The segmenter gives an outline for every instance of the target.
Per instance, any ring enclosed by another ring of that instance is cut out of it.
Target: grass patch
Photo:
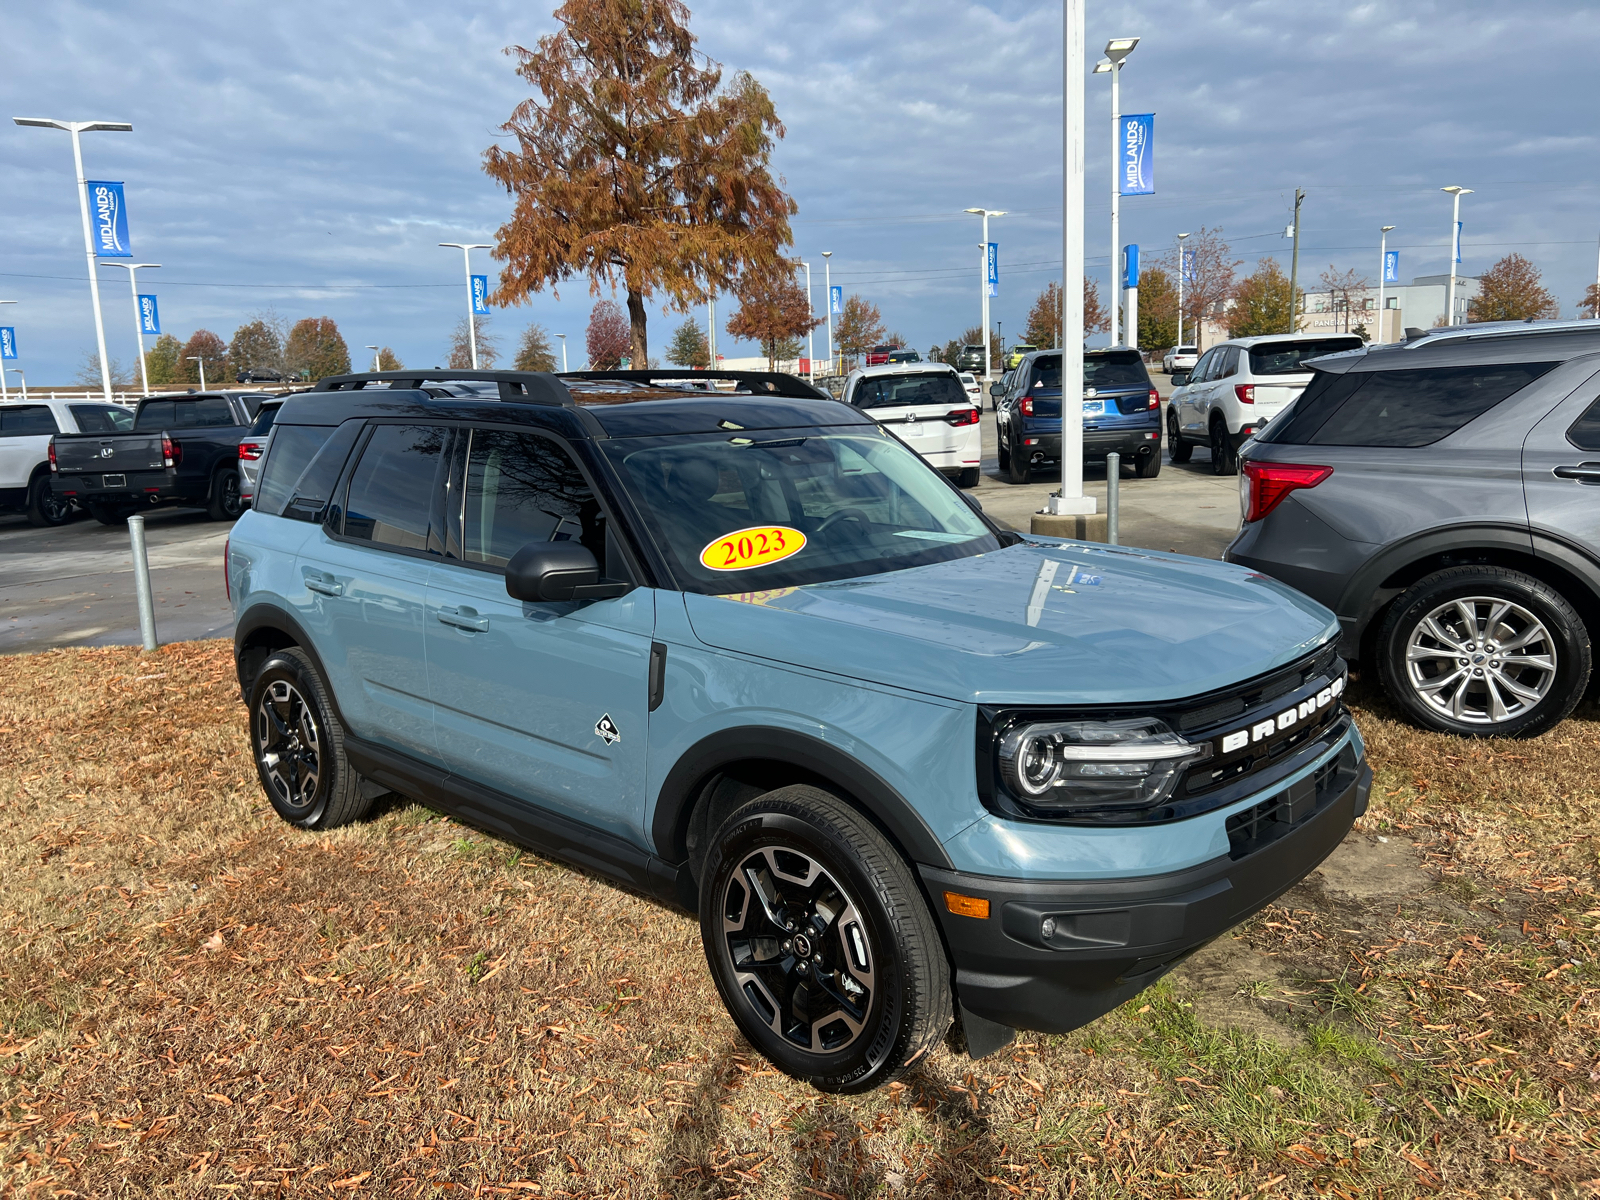
[[[1254,974],[1219,997],[1262,1031],[1292,1030],[1283,1045],[1210,1006],[1218,998],[1172,977],[1086,1029],[1065,1037],[1028,1036],[980,1064],[939,1051],[902,1084],[866,1097],[825,1097],[776,1073],[736,1035],[707,979],[695,920],[394,797],[360,825],[318,836],[284,826],[264,801],[249,759],[227,642],[163,647],[158,668],[126,648],[7,657],[0,687],[0,1073],[0,1192],[33,1195],[503,1195],[623,1197],[1267,1196],[1576,1195],[1600,1175],[1595,1079],[1600,1078],[1600,901],[1595,897],[1599,729],[1592,709],[1533,743],[1468,743],[1413,731],[1354,689],[1379,781],[1361,837],[1385,836],[1426,867],[1407,895],[1360,901],[1308,882],[1232,938]]]

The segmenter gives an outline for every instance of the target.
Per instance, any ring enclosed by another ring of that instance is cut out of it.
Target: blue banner
[[[156,294],[139,294],[138,301],[141,334],[157,335],[161,334]]]
[[[489,288],[487,275],[470,275],[472,303],[472,312],[476,315],[484,315],[490,312],[487,300]]]
[[[1399,251],[1386,251],[1384,255],[1383,270],[1383,283],[1399,283]]]
[[[14,327],[0,327],[0,360],[16,360],[18,356]]]
[[[1182,253],[1182,262],[1181,271],[1183,282],[1188,283],[1194,283],[1195,250],[1185,249]]]
[[[124,183],[109,181],[86,181],[94,248],[96,257],[132,257],[124,195]]]
[[[1123,287],[1135,289],[1139,287],[1140,270],[1139,261],[1139,246],[1135,244],[1129,244],[1123,248],[1122,263]]]
[[[998,264],[998,244],[990,241],[986,246],[986,278],[987,294],[992,297],[998,296],[999,273]]]
[[[1153,127],[1154,113],[1120,116],[1118,187],[1121,195],[1142,195],[1154,193],[1153,166]]]
[[[830,295],[829,302],[831,315],[842,315],[843,309],[842,286],[833,284],[830,288]]]
[[[1462,228],[1462,222],[1457,221],[1454,228],[1453,261],[1458,264],[1462,262],[1461,248]]]

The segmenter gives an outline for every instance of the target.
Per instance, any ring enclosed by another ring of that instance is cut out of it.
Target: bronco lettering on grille
[[[1311,717],[1331,703],[1345,690],[1346,678],[1342,674],[1328,686],[1297,704],[1270,718],[1265,718],[1248,727],[1224,734],[1220,739],[1220,753],[1228,754],[1290,728]]]

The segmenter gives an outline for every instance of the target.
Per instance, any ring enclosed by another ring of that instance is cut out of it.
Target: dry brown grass
[[[1361,714],[1380,780],[1364,831],[1415,858],[1404,894],[1364,900],[1316,878],[1206,955],[1248,956],[1255,975],[1226,997],[1185,971],[1076,1035],[1032,1038],[978,1065],[942,1052],[904,1085],[859,1099],[824,1097],[777,1074],[737,1036],[706,977],[693,919],[414,807],[397,804],[330,836],[288,829],[263,801],[247,755],[227,643],[195,643],[144,657],[122,648],[0,659],[0,1095],[0,1188],[13,1195],[188,1196],[300,1194],[835,1197],[976,1195],[1235,1196],[1571,1195],[1600,1188],[1596,848],[1600,730],[1592,709],[1536,743],[1474,744],[1414,732],[1369,705]]]

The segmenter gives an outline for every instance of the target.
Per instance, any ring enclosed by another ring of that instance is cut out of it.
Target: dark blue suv
[[[1103,464],[1107,454],[1118,451],[1123,465],[1132,466],[1139,478],[1155,477],[1162,469],[1160,399],[1138,350],[1120,347],[1085,352],[1082,406],[1084,462]],[[996,397],[999,467],[1012,483],[1027,483],[1033,470],[1059,464],[1061,450],[1062,352],[1055,350],[1028,353],[1010,375],[1008,387]]]
[[[1348,709],[1334,615],[1288,587],[1231,564],[1004,532],[922,457],[859,410],[824,397],[790,376],[733,375],[737,391],[703,391],[704,373],[660,371],[565,377],[507,372],[396,372],[335,378],[285,400],[270,432],[254,507],[233,526],[227,560],[238,669],[260,781],[279,815],[305,830],[350,823],[389,790],[424,800],[503,836],[698,913],[710,974],[744,1036],[782,1070],[830,1091],[863,1091],[894,1080],[954,1029],[975,1057],[999,1049],[1017,1028],[1061,1032],[1094,1020],[1294,884],[1331,852],[1366,806],[1371,774]]]

